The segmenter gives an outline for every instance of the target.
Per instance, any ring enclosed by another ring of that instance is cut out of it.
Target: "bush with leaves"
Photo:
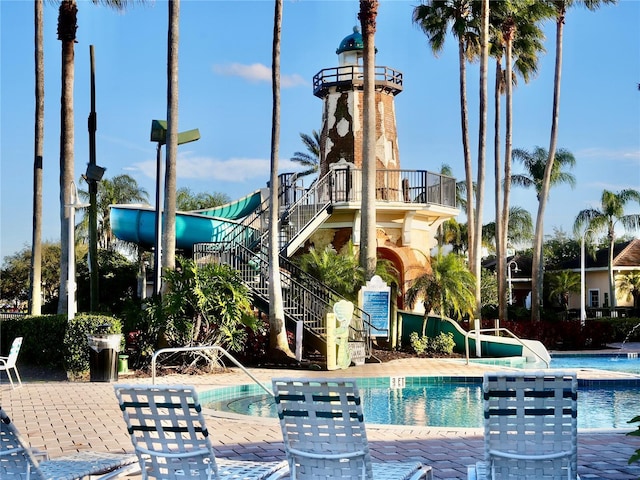
[[[251,308],[249,292],[242,282],[239,272],[227,265],[217,264],[209,264],[198,267],[193,260],[181,258],[178,269],[164,272],[164,280],[167,286],[167,293],[163,295],[161,306],[149,304],[146,310],[151,328],[158,334],[158,347],[175,347],[217,345],[232,352],[242,351],[247,338],[247,327],[255,331],[257,321]],[[212,357],[205,353],[193,353],[194,365],[198,363],[199,357],[208,361]]]
[[[442,355],[452,355],[455,344],[453,334],[449,332],[441,332],[436,338],[430,338],[426,336],[421,336],[416,332],[412,332],[410,336],[410,343],[415,352],[419,355],[427,353]]]

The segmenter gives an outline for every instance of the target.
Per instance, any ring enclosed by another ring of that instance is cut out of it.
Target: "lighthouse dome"
[[[359,51],[364,50],[364,45],[362,35],[358,26],[353,27],[353,33],[345,37],[341,42],[336,52],[338,54],[349,51]]]

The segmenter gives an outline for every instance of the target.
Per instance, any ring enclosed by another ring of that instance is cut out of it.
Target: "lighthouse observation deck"
[[[328,92],[330,88],[335,87],[339,90],[344,89],[362,89],[364,86],[364,67],[361,65],[343,65],[343,66],[328,68],[322,70],[313,77],[313,94],[320,98],[324,97]],[[403,90],[403,73],[385,66],[375,66],[375,90],[393,94],[395,96]]]

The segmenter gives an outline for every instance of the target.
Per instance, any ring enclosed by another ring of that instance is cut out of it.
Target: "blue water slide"
[[[238,220],[245,217],[259,207],[262,202],[261,192],[257,191],[240,199],[220,207],[191,212],[176,212],[176,247],[180,249],[191,250],[194,243],[215,242],[226,240],[237,231],[237,226],[242,223]],[[110,205],[110,218],[112,233],[120,240],[135,243],[145,248],[150,248],[155,245],[156,223],[154,208],[144,205]],[[254,232],[250,231],[245,234],[250,237]]]

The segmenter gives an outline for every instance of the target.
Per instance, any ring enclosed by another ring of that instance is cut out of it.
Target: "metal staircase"
[[[300,198],[293,198],[286,181],[281,183],[280,194],[282,205],[280,218],[279,239],[281,248],[280,263],[280,274],[283,296],[285,319],[291,327],[302,323],[305,349],[326,352],[326,314],[332,311],[334,303],[344,298],[339,294],[299,268],[287,258],[331,215],[331,191],[330,184],[332,176],[328,174],[314,183]],[[259,208],[231,230],[222,242],[194,244],[194,259],[199,263],[217,262],[226,264],[240,272],[243,282],[250,290],[256,307],[265,312],[269,311],[268,285],[269,269],[267,245],[268,225],[268,199]],[[366,359],[371,355],[371,326],[368,314],[356,306],[349,336],[350,343],[356,343],[364,350]]]

